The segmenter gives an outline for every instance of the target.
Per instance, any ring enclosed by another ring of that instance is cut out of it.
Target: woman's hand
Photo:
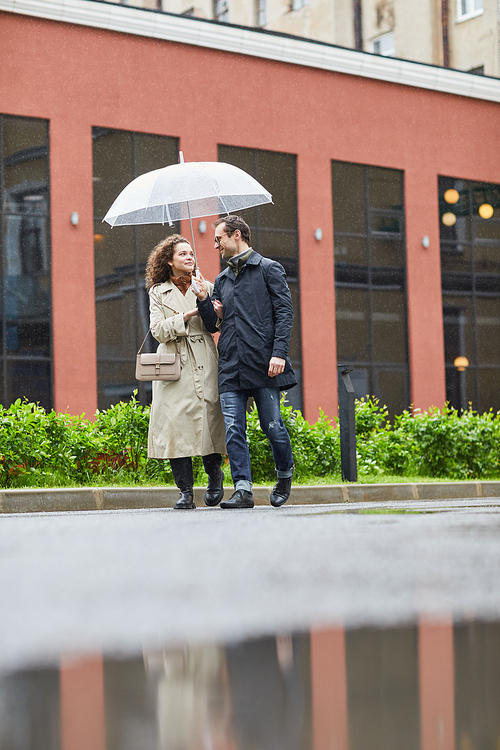
[[[214,309],[215,312],[218,318],[222,320],[223,318],[223,307],[222,303],[218,300],[213,300],[212,302]]]
[[[208,291],[207,285],[203,277],[200,272],[200,277],[195,279],[196,285],[200,292],[196,292],[193,286],[191,286],[193,292],[199,300],[203,300],[207,297]]]
[[[183,317],[184,323],[187,323],[188,320],[193,317],[199,315],[198,309],[196,308],[195,308],[185,313],[184,312]]]

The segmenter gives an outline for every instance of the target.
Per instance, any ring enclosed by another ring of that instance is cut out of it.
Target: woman
[[[191,280],[195,265],[195,255],[188,241],[177,233],[159,243],[149,257],[146,270],[146,285],[149,291],[151,332],[160,343],[159,352],[175,353],[179,349],[181,356],[181,378],[176,381],[154,381],[148,440],[148,457],[159,459],[170,459],[174,480],[180,491],[180,497],[175,509],[194,509],[192,456],[201,455],[209,480],[205,498],[205,505],[216,506],[223,498],[222,454],[226,451],[224,437],[224,423],[220,407],[217,384],[217,353],[215,344],[198,314],[195,295],[191,287]],[[211,291],[214,285],[204,281]]]

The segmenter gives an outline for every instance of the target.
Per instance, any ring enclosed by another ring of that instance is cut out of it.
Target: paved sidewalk
[[[175,487],[101,488],[86,487],[73,489],[17,489],[0,491],[0,514],[20,513],[161,508],[172,508],[178,499],[179,493]],[[393,502],[426,500],[435,501],[476,498],[500,498],[500,481],[486,481],[482,482],[450,482],[371,484],[348,484],[293,487],[288,505],[373,502]],[[254,490],[256,505],[269,505],[270,487],[256,486]],[[205,488],[195,488],[195,501],[198,507],[204,507],[203,499]],[[232,488],[225,488],[226,500],[232,493]]]

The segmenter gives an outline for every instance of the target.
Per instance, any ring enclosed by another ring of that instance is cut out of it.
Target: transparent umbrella
[[[103,219],[112,226],[159,223],[172,226],[174,222],[189,218],[194,249],[194,237],[191,218],[233,213],[250,207],[273,202],[271,194],[251,176],[234,165],[221,162],[185,162],[180,151],[180,163],[143,174],[128,184],[118,196]]]

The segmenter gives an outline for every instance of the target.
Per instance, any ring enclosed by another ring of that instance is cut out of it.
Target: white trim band
[[[257,29],[242,28],[216,24],[197,19],[94,0],[0,0],[0,10],[31,16],[153,38],[225,51],[358,76],[496,102],[500,102],[500,80],[449,69],[365,53],[302,39],[263,33]]]

